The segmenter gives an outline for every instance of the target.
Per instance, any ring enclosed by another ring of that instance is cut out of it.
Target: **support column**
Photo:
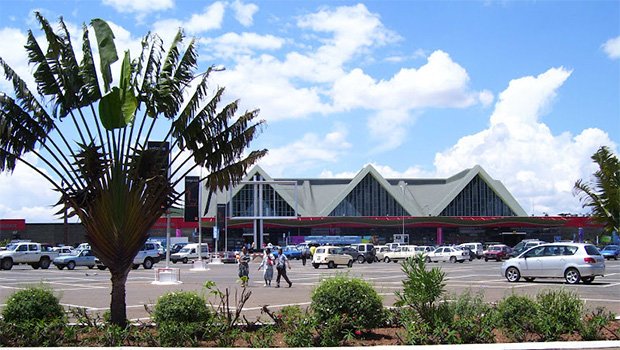
[[[442,227],[437,227],[436,232],[436,243],[438,246],[443,244],[443,232]]]

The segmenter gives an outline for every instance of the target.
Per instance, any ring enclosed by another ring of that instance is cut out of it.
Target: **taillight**
[[[590,264],[596,263],[596,259],[595,259],[591,257],[585,257],[584,260],[585,263],[592,263]]]

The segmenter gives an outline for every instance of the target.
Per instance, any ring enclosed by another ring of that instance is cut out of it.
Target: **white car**
[[[465,248],[469,249],[471,253],[474,253],[470,257],[470,259],[476,258],[479,259],[483,257],[484,256],[484,252],[482,243],[473,242],[471,243],[464,243],[459,245],[458,247]]]
[[[385,253],[390,251],[390,249],[388,246],[384,245],[379,245],[374,247],[376,252],[375,257],[375,261],[380,262],[378,261],[383,261],[385,256]]]
[[[448,261],[454,263],[458,262],[462,264],[465,260],[469,260],[469,254],[468,250],[464,250],[457,247],[440,247],[435,250],[426,254],[425,259],[427,263],[431,262]]]
[[[353,257],[347,254],[343,254],[342,248],[334,246],[321,246],[316,248],[312,260],[312,264],[315,269],[318,269],[320,265],[327,265],[328,268],[335,268],[339,265],[346,265],[351,268],[353,264]]]
[[[514,258],[509,259],[502,264],[501,273],[509,282],[518,282],[522,276],[526,281],[530,282],[537,278],[564,278],[568,284],[575,284],[581,281],[586,284],[591,283],[596,276],[604,276],[605,272],[605,259],[594,245],[582,243],[551,243],[549,244],[543,244],[533,247]]]
[[[418,251],[416,251],[417,246],[413,245],[401,245],[395,249],[397,250],[386,252],[384,253],[384,257],[383,261],[387,263],[391,262],[391,261],[396,263],[400,260],[404,260],[410,257],[413,257],[421,253]]]
[[[199,244],[195,243],[185,245],[179,252],[170,255],[170,260],[175,264],[179,261],[186,265],[190,260],[198,259],[198,245]],[[200,255],[201,259],[207,259],[209,256],[209,248],[207,243],[200,244],[201,248],[200,250],[201,254]]]

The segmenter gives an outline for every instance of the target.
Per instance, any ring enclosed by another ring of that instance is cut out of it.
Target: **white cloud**
[[[321,136],[314,133],[305,133],[302,138],[292,143],[276,148],[270,148],[268,155],[259,162],[260,166],[264,168],[271,176],[281,176],[286,174],[290,177],[292,167],[297,171],[302,172],[307,169],[313,168],[320,164],[337,162],[343,154],[349,150],[351,145],[347,140],[347,129],[342,125],[336,125],[333,130],[326,134]]]
[[[137,18],[142,18],[149,13],[161,11],[170,9],[174,7],[174,0],[133,0],[129,1],[125,0],[103,0],[103,4],[113,7],[117,12],[126,13],[134,13],[139,17]]]
[[[530,76],[512,80],[509,85],[500,95],[490,119],[489,128],[472,135],[461,138],[456,144],[446,151],[436,154],[435,165],[439,176],[449,176],[479,163],[494,178],[502,181],[526,211],[539,215],[545,212],[552,214],[569,211],[575,213],[584,212],[577,199],[571,193],[575,181],[581,178],[589,178],[593,171],[590,157],[601,145],[615,146],[607,133],[599,129],[587,129],[575,136],[567,132],[555,136],[548,127],[540,121],[541,116],[548,112],[557,92],[572,72],[560,67],[550,69],[536,77]]]
[[[52,190],[52,185],[48,182],[40,175],[27,166],[20,162],[18,162],[13,173],[0,173],[0,198],[4,198],[0,204],[0,218],[26,219],[28,223],[57,221],[61,219],[53,214],[60,209],[53,207],[60,198],[59,194]],[[26,156],[29,162],[39,167],[36,157]],[[49,173],[44,169],[40,168],[45,174]]]
[[[246,27],[252,26],[253,22],[253,18],[254,14],[258,11],[258,6],[254,4],[244,4],[239,0],[235,0],[231,5],[235,15],[235,17],[239,23]]]
[[[0,37],[3,38],[3,43],[0,47],[0,56],[26,83],[29,88],[34,91],[35,85],[28,63],[27,55],[24,46],[27,40],[26,33],[18,29],[12,28],[4,28],[0,30]],[[12,84],[7,81],[4,77],[4,71],[0,67],[0,72],[2,72],[2,79],[0,79],[0,91],[11,92],[13,91]]]
[[[196,35],[215,29],[221,28],[225,11],[225,3],[218,1],[206,7],[202,13],[194,14],[188,19],[184,20],[174,19],[167,19],[155,22],[152,27],[154,32],[162,34],[165,37],[169,37],[169,33],[175,34],[179,28],[183,28],[189,35]]]
[[[201,45],[205,46],[209,55],[220,58],[234,58],[238,56],[249,55],[253,54],[256,50],[276,50],[281,48],[284,44],[285,40],[281,38],[271,35],[260,35],[256,33],[251,33],[245,32],[241,34],[230,32],[216,38],[205,38],[200,40]],[[204,57],[201,59],[209,59]]]
[[[604,51],[608,56],[611,59],[619,59],[620,57],[620,36],[614,38],[612,38],[606,41],[602,46]]]
[[[361,169],[371,164],[384,178],[388,179],[401,178],[408,179],[431,178],[435,175],[418,167],[410,167],[401,172],[392,168],[392,167],[371,162],[364,164],[364,166],[357,171],[353,172],[346,172],[334,173],[330,170],[323,170],[318,177],[325,178],[348,178],[350,179],[356,176]]]

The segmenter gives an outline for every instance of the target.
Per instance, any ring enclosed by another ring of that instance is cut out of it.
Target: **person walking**
[[[243,247],[238,260],[238,267],[239,269],[238,273],[241,283],[244,288],[248,286],[249,278],[249,263],[251,258],[246,247]]]
[[[271,287],[271,282],[273,278],[273,266],[275,263],[275,258],[271,252],[271,248],[266,248],[263,257],[262,261],[258,268],[259,271],[262,268],[264,268],[263,276],[265,282],[264,287]]]
[[[277,282],[276,288],[280,288],[280,280],[282,276],[289,286],[289,289],[292,285],[292,283],[289,279],[286,272],[286,266],[287,264],[289,269],[291,268],[290,263],[287,257],[283,253],[282,248],[278,248],[277,266],[276,264],[277,273],[276,284]]]

